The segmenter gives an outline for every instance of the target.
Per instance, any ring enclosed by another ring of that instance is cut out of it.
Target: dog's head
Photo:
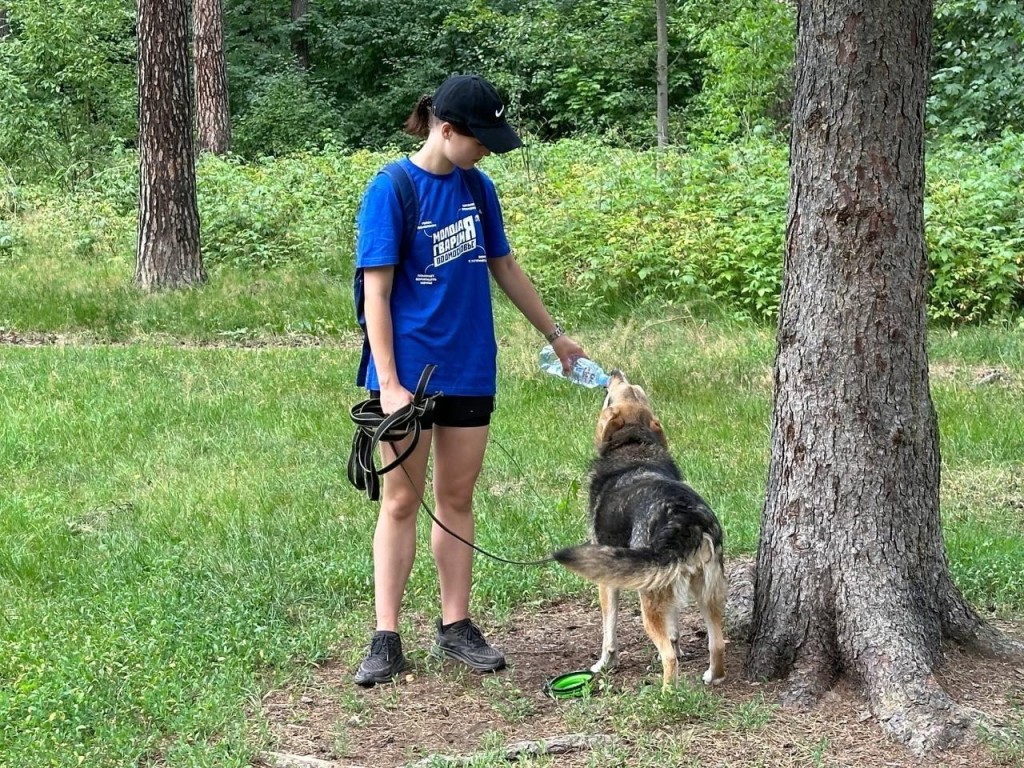
[[[667,442],[660,421],[655,417],[651,403],[644,389],[638,385],[631,384],[621,371],[615,369],[610,375],[605,401],[599,416],[595,436],[595,445],[599,451],[611,441],[616,434],[628,427],[639,427],[650,432],[663,447],[667,447]]]

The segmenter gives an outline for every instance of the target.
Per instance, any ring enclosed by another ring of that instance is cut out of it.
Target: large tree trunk
[[[231,129],[224,35],[223,6],[221,0],[194,0],[193,10],[196,106],[199,151],[223,154],[231,149]]]
[[[135,282],[146,291],[204,283],[206,278],[201,256],[195,174],[195,155],[192,127],[192,102],[188,66],[188,0],[138,0],[137,34],[139,54],[138,84],[140,164],[139,218]]]
[[[939,515],[939,452],[936,416],[929,393],[926,335],[927,264],[923,222],[924,166],[923,124],[931,17],[931,0],[811,0],[800,4],[787,237],[775,370],[772,454],[757,563],[748,675],[757,678],[791,678],[789,703],[810,704],[844,672],[862,683],[873,712],[895,738],[920,752],[952,743],[972,734],[972,719],[952,702],[933,676],[944,637],[994,652],[1019,653],[1021,647],[1002,642],[966,604],[950,578]]]

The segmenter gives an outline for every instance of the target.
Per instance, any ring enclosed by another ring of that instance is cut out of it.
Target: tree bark
[[[138,80],[140,168],[139,217],[135,283],[147,291],[205,283],[206,276],[201,258],[195,172],[195,155],[192,126],[193,109],[188,68],[188,0],[138,0],[137,34],[139,54]]]
[[[194,0],[193,7],[195,78],[198,144],[200,152],[223,154],[231,149],[231,128],[228,84],[225,53],[223,7],[222,0]]]
[[[756,679],[790,677],[789,704],[810,705],[844,672],[861,683],[874,713],[892,736],[918,753],[957,742],[973,734],[972,718],[949,698],[933,676],[944,637],[994,652],[1011,651],[964,601],[950,577],[939,514],[939,450],[937,421],[929,391],[926,339],[927,260],[924,233],[924,115],[931,16],[931,0],[811,0],[800,4],[787,235],[775,365],[771,459],[756,570],[748,675]]]
[[[309,55],[309,46],[304,23],[305,18],[308,14],[309,0],[291,0],[291,9],[290,18],[294,29],[291,38],[293,54],[298,65],[303,71],[308,71],[310,66]]]
[[[668,125],[668,50],[667,21],[667,0],[656,0],[656,31],[657,43],[656,64],[657,140],[659,149],[665,149],[668,145],[669,138]]]
[[[0,6],[0,41],[1,41],[8,37],[11,32],[8,19],[8,12],[6,8]]]

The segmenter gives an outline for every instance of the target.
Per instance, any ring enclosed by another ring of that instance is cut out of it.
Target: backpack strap
[[[403,215],[404,228],[399,250],[399,258],[400,262],[411,251],[420,218],[419,211],[419,200],[412,180],[402,161],[398,160],[386,165],[378,172],[389,177],[396,193]]]
[[[397,160],[386,165],[377,173],[386,175],[391,181],[402,211],[404,228],[399,248],[399,262],[411,252],[420,219],[420,213],[418,196],[410,175],[402,160]],[[354,279],[354,299],[357,321],[363,332],[363,341],[361,358],[357,373],[356,385],[364,388],[371,353],[365,319],[365,294],[363,269],[356,269]],[[482,172],[474,167],[468,170],[459,170],[482,221],[484,217],[484,206],[485,194]]]

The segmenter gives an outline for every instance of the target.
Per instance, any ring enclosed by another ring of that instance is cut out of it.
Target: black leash
[[[379,500],[380,482],[378,478],[403,462],[413,451],[420,437],[420,418],[432,412],[438,393],[428,397],[425,393],[430,378],[436,368],[436,364],[428,364],[423,370],[411,403],[388,416],[384,415],[379,398],[373,398],[358,403],[351,408],[351,418],[357,427],[354,436],[348,464],[348,478],[354,487],[366,492],[371,501]],[[379,442],[395,443],[410,434],[414,436],[408,447],[390,463],[378,470],[375,466],[375,451]]]
[[[432,412],[437,397],[443,393],[425,396],[427,385],[437,365],[429,364],[423,370],[411,403],[388,416],[384,415],[379,398],[372,398],[358,403],[351,408],[351,417],[356,426],[348,464],[348,478],[354,487],[365,492],[371,501],[378,501],[380,494],[380,476],[400,465],[411,454],[419,440],[421,432],[420,418]],[[554,561],[552,555],[538,560],[522,561],[509,559],[490,553],[451,530],[440,521],[420,497],[420,505],[442,530],[486,557],[503,563],[517,565],[538,565]],[[408,447],[391,462],[378,470],[375,465],[375,453],[379,442],[394,443],[412,434]],[[415,487],[404,466],[401,466],[409,481]]]

